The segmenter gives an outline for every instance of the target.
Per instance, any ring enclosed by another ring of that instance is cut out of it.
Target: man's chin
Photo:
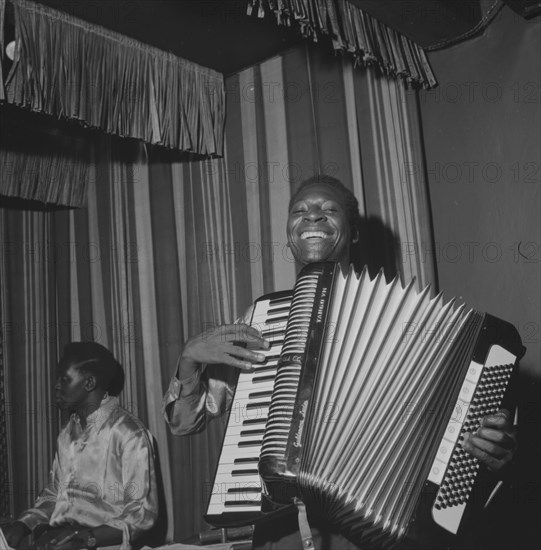
[[[333,257],[333,250],[318,249],[302,250],[299,258],[299,262],[304,265],[317,262],[332,261],[336,261]]]
[[[62,412],[71,410],[70,409],[70,404],[66,402],[61,400],[57,400],[56,403],[57,408]]]

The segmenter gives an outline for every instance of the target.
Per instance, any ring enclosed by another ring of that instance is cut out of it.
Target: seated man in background
[[[119,406],[118,396],[124,386],[124,371],[109,350],[94,342],[74,342],[67,345],[58,366],[55,386],[57,406],[71,414],[69,420],[58,436],[56,454],[50,474],[49,483],[39,496],[34,506],[25,512],[6,531],[6,539],[12,547],[17,548],[25,536],[32,533],[34,549],[67,550],[90,549],[115,545],[123,550],[130,549],[134,541],[154,525],[158,512],[158,500],[152,437],[138,418]]]

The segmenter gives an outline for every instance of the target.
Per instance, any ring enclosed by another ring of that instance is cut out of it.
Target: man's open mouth
[[[315,239],[327,239],[331,236],[330,235],[322,231],[305,231],[301,233],[300,238],[304,240]]]

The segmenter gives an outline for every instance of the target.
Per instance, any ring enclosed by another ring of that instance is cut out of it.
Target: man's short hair
[[[119,395],[123,388],[124,382],[124,372],[122,367],[109,350],[103,346],[95,342],[71,342],[66,345],[61,359],[60,364],[69,365],[96,377],[97,385],[104,390],[110,395],[115,396]]]
[[[305,188],[311,185],[319,184],[326,185],[338,191],[341,197],[349,221],[352,236],[358,233],[360,227],[361,219],[358,201],[354,194],[338,179],[325,174],[319,174],[311,177],[303,181],[296,190],[290,200],[288,210],[290,211],[300,192]]]

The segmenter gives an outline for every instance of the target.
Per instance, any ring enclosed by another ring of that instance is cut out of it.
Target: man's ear
[[[89,375],[86,379],[84,385],[85,389],[89,392],[93,391],[96,387],[97,385],[97,381],[95,376],[93,375]]]
[[[358,229],[355,229],[352,234],[351,242],[353,243],[357,243],[358,242],[360,237]]]

